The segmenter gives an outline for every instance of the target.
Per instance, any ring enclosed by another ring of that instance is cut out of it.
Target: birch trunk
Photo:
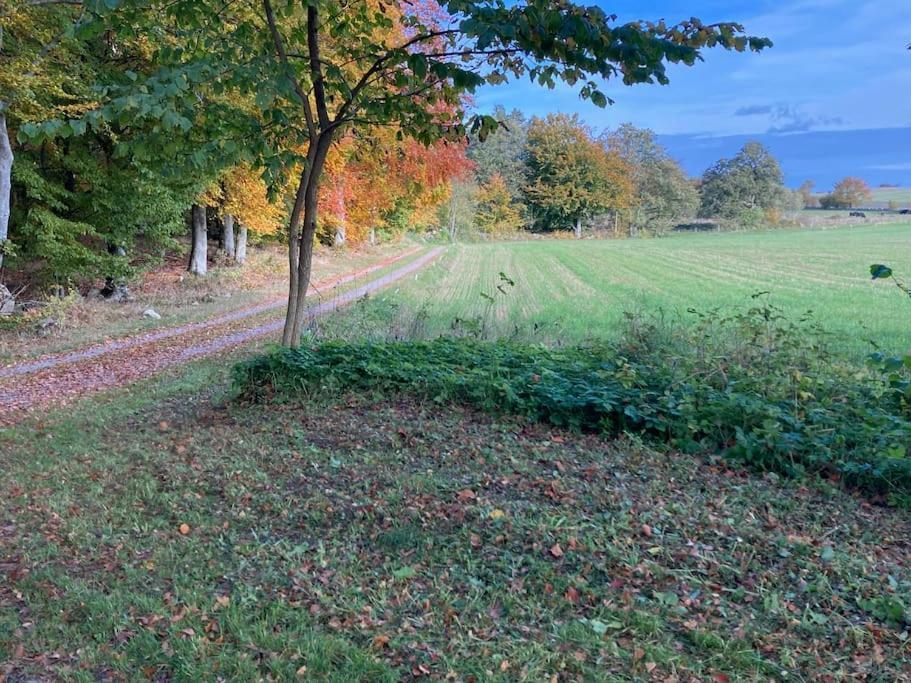
[[[575,236],[578,240],[582,238],[582,221],[581,217],[577,217],[575,222],[574,231]]]
[[[234,216],[230,214],[226,214],[223,218],[223,239],[224,251],[229,258],[235,258],[236,247],[235,246],[235,233],[234,229],[235,225],[235,221]]]
[[[241,222],[238,226],[238,231],[234,259],[237,264],[244,264],[246,259],[247,243],[247,226]]]
[[[2,269],[4,248],[7,238],[11,204],[11,175],[14,157],[8,134],[5,115],[6,103],[0,100],[0,269]]]
[[[207,234],[206,211],[205,206],[195,205],[192,208],[192,247],[188,271],[201,276],[206,274],[207,270]]]

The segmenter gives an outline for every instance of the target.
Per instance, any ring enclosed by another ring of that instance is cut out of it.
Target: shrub
[[[235,385],[242,395],[255,399],[353,391],[395,396],[405,393],[433,401],[463,403],[491,413],[519,415],[575,430],[595,431],[610,435],[634,431],[685,452],[720,452],[756,468],[796,476],[811,472],[835,476],[869,491],[886,494],[897,503],[911,494],[911,461],[904,449],[911,436],[908,381],[895,377],[907,369],[860,368],[839,362],[827,352],[823,336],[809,320],[790,322],[770,305],[759,303],[748,311],[728,318],[716,312],[699,315],[695,326],[673,329],[635,319],[623,343],[565,348],[448,338],[424,342],[347,343],[333,342],[297,350],[279,350],[235,367]]]

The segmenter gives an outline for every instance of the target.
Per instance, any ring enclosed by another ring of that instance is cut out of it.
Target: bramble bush
[[[329,342],[296,350],[282,349],[238,365],[234,371],[235,386],[241,396],[256,400],[319,396],[349,391],[388,396],[408,394],[424,399],[467,404],[494,414],[516,414],[565,428],[615,435],[625,432],[638,433],[682,452],[720,452],[757,469],[793,476],[815,473],[834,477],[900,504],[911,502],[911,459],[906,449],[911,435],[911,416],[908,368],[886,363],[861,367],[842,361],[828,351],[825,334],[810,319],[791,320],[759,298],[751,309],[728,317],[717,311],[699,314],[695,325],[670,328],[633,317],[621,342],[562,347],[447,337],[429,341],[383,342]]]

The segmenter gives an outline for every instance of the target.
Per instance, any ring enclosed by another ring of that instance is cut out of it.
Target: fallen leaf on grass
[[[178,529],[180,534],[183,535],[188,535],[190,532],[190,526],[186,523],[182,523],[179,527]]]
[[[564,551],[558,542],[551,547],[549,551],[552,556],[556,558],[560,558],[564,555]]]

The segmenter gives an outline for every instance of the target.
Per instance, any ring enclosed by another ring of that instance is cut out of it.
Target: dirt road
[[[266,322],[258,320],[271,312],[284,312],[285,299],[275,299],[207,320],[98,344],[77,350],[13,364],[0,369],[0,425],[12,425],[38,409],[63,405],[88,394],[129,384],[158,373],[167,368],[221,352],[270,335],[277,336],[283,325],[283,317],[276,317]],[[438,246],[409,262],[349,290],[310,304],[309,316],[317,317],[350,303],[367,294],[383,288],[431,263],[443,252]],[[414,253],[410,251],[363,270],[311,285],[314,290],[324,293],[332,288],[361,279]]]

